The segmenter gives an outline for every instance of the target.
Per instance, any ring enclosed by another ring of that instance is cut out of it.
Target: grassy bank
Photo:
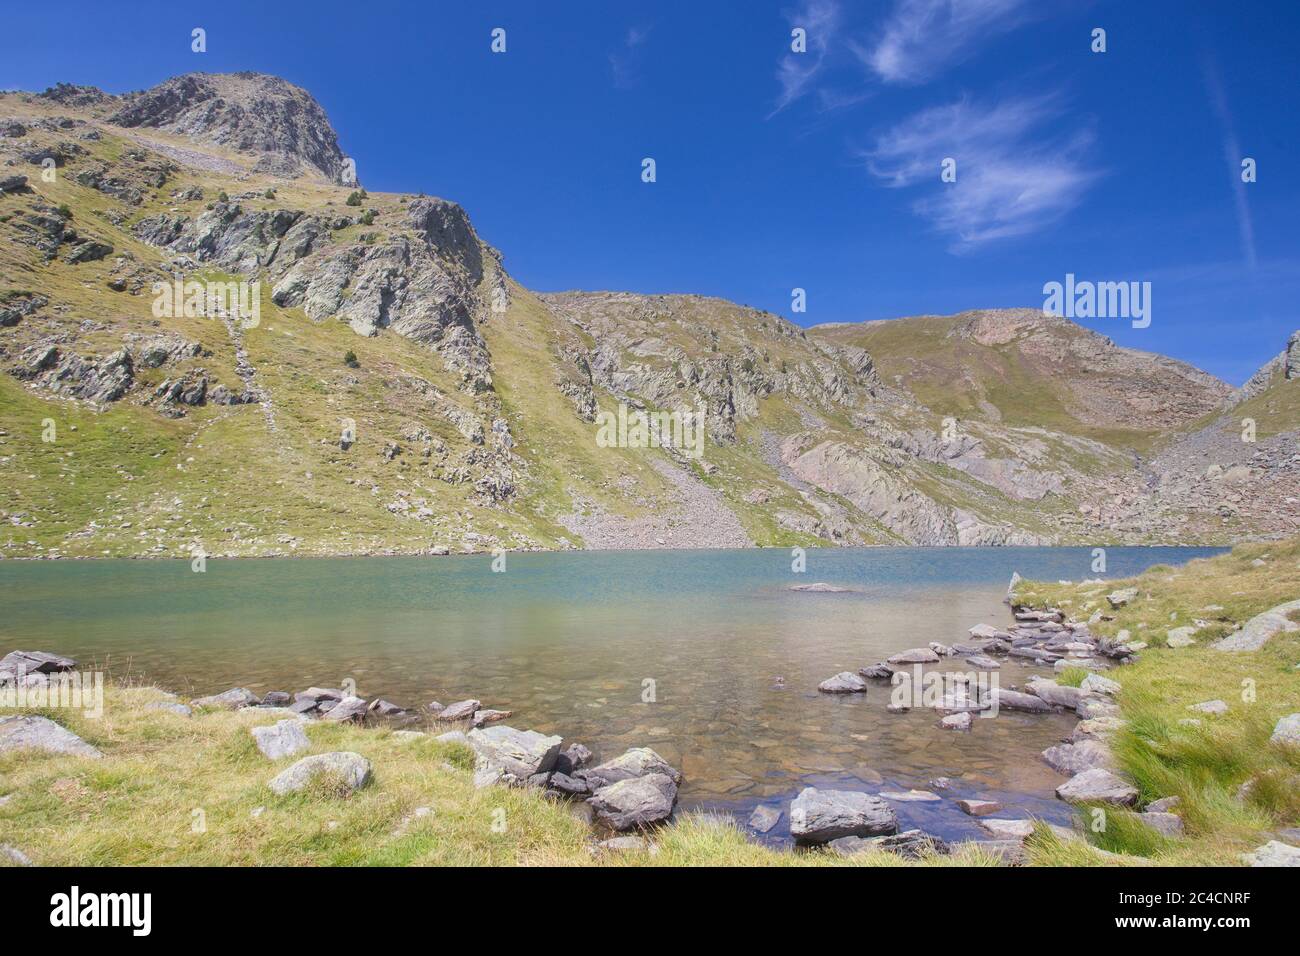
[[[1123,686],[1118,701],[1125,724],[1112,741],[1119,768],[1140,790],[1142,803],[1168,796],[1179,796],[1186,836],[1172,840],[1159,837],[1128,812],[1109,810],[1106,830],[1092,836],[1100,847],[1138,855],[1155,864],[1233,865],[1280,829],[1300,825],[1300,751],[1269,743],[1277,719],[1300,710],[1300,632],[1278,633],[1258,652],[1221,652],[1210,645],[1257,614],[1300,596],[1300,537],[1286,541],[1238,546],[1231,553],[1178,567],[1158,566],[1133,579],[1095,584],[1063,585],[1026,582],[1017,589],[1017,600],[1028,604],[1058,606],[1079,620],[1101,610],[1107,618],[1092,624],[1092,633],[1112,637],[1127,629],[1131,640],[1148,643],[1138,662],[1106,672]],[[1187,625],[1195,628],[1192,647],[1168,647],[1168,631]],[[1136,587],[1139,595],[1122,608],[1111,609],[1105,595],[1125,587]],[[1229,710],[1218,717],[1190,710],[1190,706],[1212,700],[1224,700]]]

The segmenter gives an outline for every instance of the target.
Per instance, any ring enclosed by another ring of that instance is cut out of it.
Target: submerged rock
[[[940,660],[939,655],[928,648],[915,648],[904,651],[887,658],[887,662],[892,664],[911,663],[936,663]]]
[[[1098,767],[1111,767],[1113,762],[1109,747],[1097,740],[1086,738],[1077,742],[1057,745],[1042,751],[1042,757],[1049,766],[1061,773],[1074,775],[1086,770]]]
[[[748,820],[748,826],[759,833],[766,833],[773,829],[780,820],[783,814],[780,809],[764,805],[760,805],[754,809]]]
[[[968,815],[979,817],[1002,811],[1002,805],[995,801],[990,801],[966,799],[957,801],[957,806]]]

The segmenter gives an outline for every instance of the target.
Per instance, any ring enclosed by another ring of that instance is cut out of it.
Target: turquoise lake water
[[[45,648],[188,696],[244,686],[258,693],[355,682],[362,696],[380,696],[409,707],[476,697],[488,707],[514,710],[510,725],[558,734],[609,758],[632,746],[651,746],[686,773],[680,805],[747,815],[758,802],[782,807],[807,784],[869,790],[923,788],[940,775],[954,781],[941,803],[899,805],[901,821],[951,837],[981,835],[951,802],[961,797],[998,797],[1015,817],[1031,813],[1062,822],[1069,812],[1052,794],[1063,778],[1042,763],[1038,753],[1070,734],[1072,717],[1007,714],[976,722],[970,734],[940,730],[933,711],[886,714],[889,686],[878,683],[866,695],[830,696],[815,691],[820,680],[932,641],[957,642],[974,623],[1010,624],[1002,599],[1011,573],[1048,580],[1123,577],[1149,567],[1220,553],[1220,549],[1111,547],[1105,575],[1093,575],[1090,548],[894,548],[809,550],[806,574],[793,574],[788,550],[599,552],[508,555],[505,573],[491,571],[491,557],[211,560],[201,575],[181,561],[0,562],[0,651]],[[998,675],[1005,688],[1044,670],[1006,661]],[[841,595],[792,592],[790,585],[819,581],[854,589]],[[969,670],[959,658],[935,667]]]

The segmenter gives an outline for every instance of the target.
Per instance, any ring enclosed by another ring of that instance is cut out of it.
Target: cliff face
[[[1295,532],[1300,465],[1291,450],[1300,420],[1300,357],[1296,341],[1240,393],[1182,362],[1126,349],[1069,322],[1030,310],[995,310],[804,330],[772,314],[703,296],[573,292],[535,294],[515,283],[457,203],[421,195],[371,195],[337,183],[344,161],[326,115],[308,93],[272,76],[189,74],[122,98],[85,86],[0,96],[0,554],[23,555],[332,553],[546,547],[1193,542]],[[596,440],[599,413],[703,410],[708,439],[702,459],[677,448],[605,447]],[[185,310],[186,283],[238,285],[243,305]],[[1258,422],[1258,441],[1241,441],[1241,418]],[[171,308],[159,308],[161,289],[178,289]]]

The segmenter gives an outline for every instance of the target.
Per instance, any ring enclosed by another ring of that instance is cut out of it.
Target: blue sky
[[[1300,326],[1300,184],[1291,169],[1300,149],[1300,5],[1289,0],[1093,2],[1042,0],[847,0],[596,2],[226,3],[176,3],[12,5],[0,45],[0,88],[42,89],[58,81],[94,84],[112,92],[144,88],[178,72],[250,69],[279,74],[307,88],[323,103],[367,188],[437,194],[464,204],[483,237],[503,251],[510,272],[531,289],[618,289],[717,295],[782,314],[805,325],[1004,306],[1042,306],[1044,283],[1065,278],[1152,282],[1152,324],[1141,330],[1118,318],[1086,322],[1122,344],[1172,354],[1239,384]],[[1258,182],[1241,184],[1238,163],[1246,155],[1258,161]],[[791,288],[807,289],[807,313],[791,314]],[[190,52],[190,30],[207,30],[208,52]],[[807,53],[791,53],[791,28],[807,30]],[[940,162],[957,159],[957,183],[940,182]],[[1090,51],[1092,28],[1106,29],[1107,53]],[[506,54],[489,50],[494,27],[506,29]],[[644,157],[657,161],[657,183],[640,181]]]

